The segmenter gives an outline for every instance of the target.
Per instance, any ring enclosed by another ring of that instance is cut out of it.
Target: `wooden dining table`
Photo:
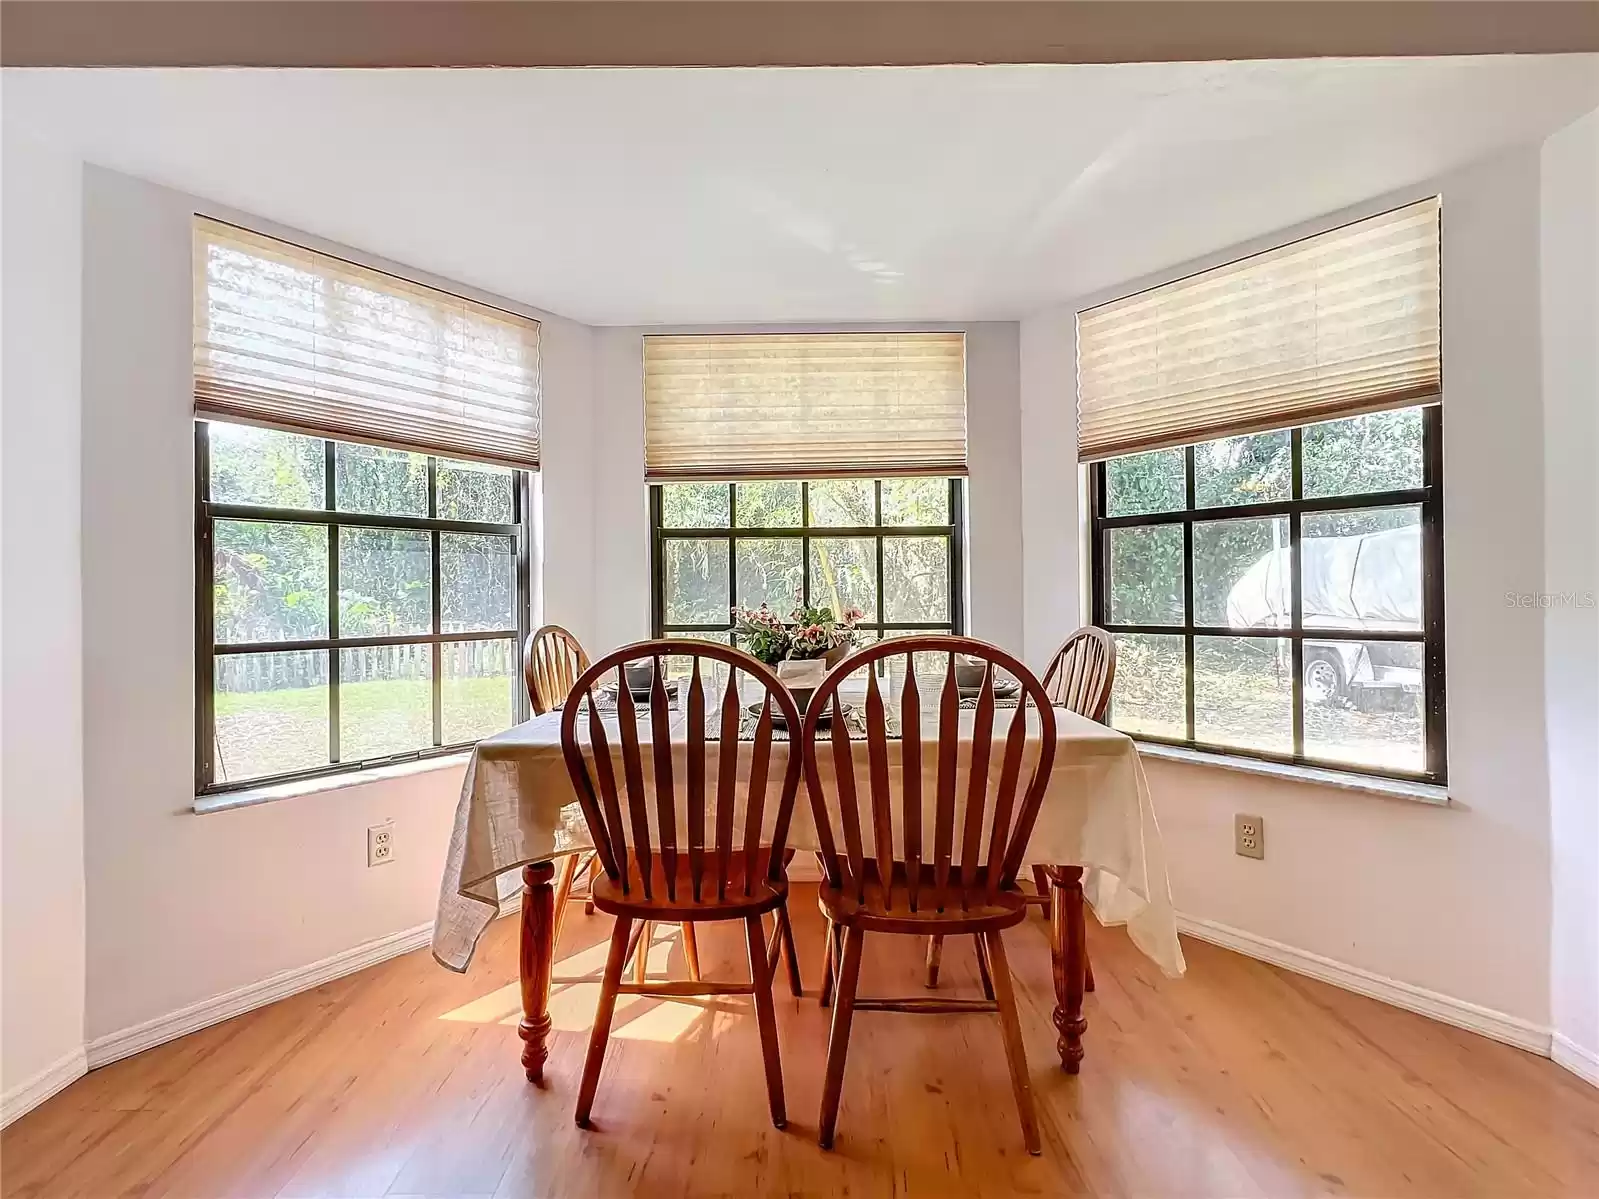
[[[1159,831],[1137,750],[1128,736],[1058,708],[1054,764],[1026,861],[1043,865],[1048,882],[1057,1046],[1062,1068],[1076,1074],[1084,1057],[1086,958],[1085,909],[1091,906],[1102,923],[1125,925],[1134,944],[1169,975],[1184,971]],[[466,971],[479,937],[514,892],[504,894],[501,878],[520,870],[521,1061],[529,1080],[540,1082],[548,1055],[549,1003],[557,925],[557,862],[593,846],[561,752],[559,710],[529,720],[477,744],[465,776],[441,887],[433,938],[434,958],[451,970]],[[802,785],[788,843],[800,853],[818,848],[810,804]],[[780,779],[787,742],[774,744],[770,778]],[[682,713],[673,711],[674,746],[681,754]],[[969,753],[971,713],[962,711],[961,731]],[[640,730],[648,744],[648,721]],[[995,737],[1006,732],[1001,718]]]

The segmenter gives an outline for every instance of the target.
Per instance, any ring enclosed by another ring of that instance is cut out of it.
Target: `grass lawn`
[[[329,687],[321,686],[254,692],[220,692],[216,695],[217,781],[235,781],[326,764],[329,760],[328,721]],[[427,680],[385,680],[340,684],[340,761],[354,761],[432,746],[431,683]],[[511,725],[514,678],[508,676],[446,679],[442,686],[443,744],[474,741]]]

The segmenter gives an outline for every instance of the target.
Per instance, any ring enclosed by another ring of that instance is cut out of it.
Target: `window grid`
[[[342,773],[458,752],[476,742],[443,743],[443,649],[446,644],[511,640],[513,671],[530,629],[531,593],[527,514],[531,503],[530,475],[525,471],[513,471],[511,524],[439,518],[438,513],[438,457],[427,456],[427,517],[418,517],[338,511],[336,439],[323,438],[323,507],[303,509],[211,501],[210,422],[196,421],[196,602],[197,624],[196,683],[196,794],[220,793]],[[328,637],[216,645],[213,589],[215,525],[220,519],[321,525],[327,528]],[[216,660],[221,657],[317,650],[327,653],[329,762],[325,765],[235,780],[216,780]],[[341,762],[340,737],[342,650],[376,647],[428,645],[431,650],[431,746],[383,756]],[[349,637],[340,636],[340,528],[368,528],[429,532],[431,632]],[[506,536],[514,542],[516,627],[443,633],[441,535],[446,532]],[[512,682],[512,720],[520,722],[531,715],[524,686]]]
[[[658,638],[673,634],[731,634],[734,627],[730,612],[741,604],[738,595],[737,546],[741,539],[794,539],[801,542],[801,603],[811,605],[811,539],[854,538],[875,539],[875,611],[855,627],[882,636],[887,630],[961,633],[964,629],[963,577],[964,510],[961,479],[949,479],[948,524],[920,526],[883,525],[882,479],[873,480],[875,524],[868,526],[841,526],[813,524],[809,482],[801,482],[801,523],[797,526],[742,526],[738,524],[737,483],[728,483],[729,521],[727,527],[669,527],[665,526],[663,484],[649,487],[652,536],[652,636]],[[885,539],[917,536],[945,538],[948,550],[949,575],[948,622],[885,621]],[[719,623],[672,623],[665,621],[665,543],[675,540],[708,540],[725,542],[728,554],[728,621]]]
[[[1303,496],[1302,426],[1290,430],[1290,499],[1258,503],[1201,507],[1197,504],[1195,445],[1184,447],[1184,509],[1115,517],[1108,513],[1106,463],[1098,460],[1090,465],[1091,553],[1091,599],[1093,623],[1112,633],[1182,636],[1185,668],[1184,706],[1185,736],[1177,739],[1144,732],[1133,734],[1140,740],[1273,761],[1440,784],[1446,782],[1446,698],[1444,665],[1442,449],[1441,410],[1436,404],[1422,409],[1422,485],[1418,488],[1310,498]],[[1307,755],[1305,751],[1304,641],[1402,642],[1422,645],[1424,689],[1423,725],[1425,770],[1412,772]],[[1400,506],[1419,507],[1421,527],[1422,630],[1418,632],[1303,627],[1302,521],[1306,515],[1382,509]],[[1195,639],[1205,636],[1288,640],[1292,666],[1292,753],[1286,755],[1253,748],[1198,740],[1196,736]],[[1288,520],[1291,570],[1291,609],[1288,627],[1240,628],[1195,623],[1194,530],[1207,522],[1281,516]],[[1109,534],[1112,530],[1173,524],[1183,528],[1184,620],[1179,624],[1109,622]],[[1114,721],[1114,698],[1108,719]]]

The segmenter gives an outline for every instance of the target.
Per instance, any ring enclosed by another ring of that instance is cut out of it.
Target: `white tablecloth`
[[[1083,894],[1103,924],[1125,924],[1134,943],[1170,976],[1184,971],[1159,829],[1136,748],[1127,736],[1064,710],[1056,709],[1057,747],[1052,773],[1026,857],[1027,863],[1083,865]],[[467,968],[479,937],[499,910],[500,876],[519,867],[593,846],[559,746],[561,713],[556,710],[478,743],[466,773],[445,867],[433,937],[433,954],[440,963],[459,972]],[[818,848],[809,796],[801,779],[788,844],[801,851]],[[996,773],[1011,712],[997,711],[990,772]],[[787,761],[788,743],[774,743],[768,784],[774,794]],[[683,714],[672,710],[677,778],[683,778]],[[973,712],[961,712],[963,770],[969,755]],[[890,741],[890,766],[897,780],[899,743]],[[747,772],[751,746],[741,742],[740,765]],[[923,745],[923,767],[932,768],[931,746]],[[650,724],[640,722],[641,738],[648,744]],[[614,755],[618,738],[613,725],[609,740]],[[1031,760],[1025,762],[1023,779],[1031,774]],[[650,753],[642,754],[648,777]],[[863,737],[857,747],[864,764]]]

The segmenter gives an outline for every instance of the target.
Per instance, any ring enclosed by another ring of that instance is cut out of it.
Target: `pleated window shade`
[[[960,333],[843,333],[828,334],[649,336],[644,339],[646,475],[651,482],[780,478],[875,477],[899,475],[958,476],[967,474],[964,335]]]
[[[534,469],[540,464],[539,322],[317,252],[205,218],[196,218],[194,232],[194,384],[197,415]]]
[[[1093,460],[1436,401],[1441,397],[1438,201],[1435,197],[1078,313],[1079,460]]]

